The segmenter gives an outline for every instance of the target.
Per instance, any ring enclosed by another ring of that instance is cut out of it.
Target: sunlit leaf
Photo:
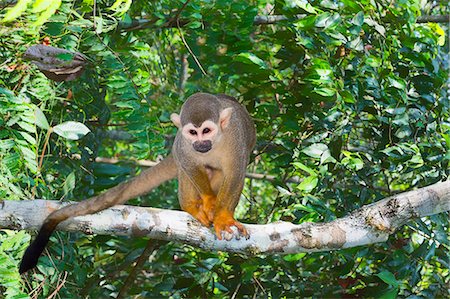
[[[316,176],[309,176],[305,178],[304,178],[302,182],[299,184],[297,188],[303,191],[308,193],[312,191],[317,185],[318,183],[318,177]]]
[[[315,25],[316,27],[320,27],[324,29],[325,30],[330,28],[336,25],[341,22],[341,18],[339,14],[337,13],[331,14],[327,12],[325,12],[317,17]]]
[[[358,36],[358,37],[348,43],[348,47],[357,51],[362,51],[364,48],[362,39]]]
[[[258,66],[263,69],[267,67],[264,61],[252,53],[240,53],[233,59],[236,61],[242,62],[248,64],[253,64]]]
[[[36,106],[35,113],[35,124],[42,129],[48,130],[50,127],[49,123],[48,123],[47,119],[42,111],[37,107]]]
[[[53,127],[53,131],[60,136],[67,139],[72,140],[77,140],[81,138],[90,132],[89,128],[87,128],[84,124],[77,122],[72,121],[68,121]]]
[[[36,13],[45,10],[52,4],[53,0],[35,0],[35,2],[33,4],[33,9],[32,11]]]
[[[328,97],[335,95],[336,91],[334,89],[328,88],[314,88],[314,90],[313,91],[318,94],[323,96]]]
[[[318,159],[320,159],[320,158],[324,151],[328,150],[328,148],[326,144],[320,143],[315,143],[317,144],[313,144],[302,150],[302,152],[311,157]]]
[[[75,172],[71,172],[66,178],[63,185],[63,191],[66,196],[68,193],[73,191],[75,187],[76,177]]]
[[[362,25],[364,22],[364,13],[365,12],[361,11],[359,12],[353,17],[352,22],[354,25],[358,26],[362,26]]]

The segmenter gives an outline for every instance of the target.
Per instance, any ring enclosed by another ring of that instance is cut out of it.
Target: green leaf
[[[8,150],[12,149],[15,145],[14,139],[3,139],[1,140],[0,141],[0,149],[5,151],[3,152],[6,152]]]
[[[43,24],[53,15],[54,15],[57,10],[61,5],[61,0],[52,0],[51,2],[50,0],[50,5],[42,12],[33,24],[34,26],[39,27]]]
[[[71,172],[66,178],[65,182],[64,180],[63,189],[64,195],[66,195],[72,191],[74,190],[75,186],[76,177],[75,172]]]
[[[386,30],[383,26],[380,25],[375,21],[369,17],[368,17],[364,19],[364,22],[370,26],[374,27],[376,31],[382,35],[384,38]]]
[[[30,133],[36,133],[36,129],[35,126],[27,122],[21,121],[17,122],[17,123],[21,128]]]
[[[317,172],[303,164],[304,163],[298,162],[294,162],[293,165],[297,168],[302,170],[310,174],[311,175],[317,175]]]
[[[375,275],[377,276],[387,284],[388,284],[394,287],[398,287],[399,283],[398,282],[395,278],[394,274],[390,273],[392,272],[385,270]]]
[[[327,12],[325,12],[317,17],[315,25],[317,27],[323,28],[325,30],[337,25],[337,24],[341,22],[341,18],[339,14],[337,13],[331,14]]]
[[[192,29],[196,29],[202,27],[203,23],[199,21],[192,21],[194,22],[189,22],[187,25],[188,28]]]
[[[316,213],[316,210],[308,206],[306,206],[302,204],[294,204],[292,207],[293,209],[303,211],[310,213]]]
[[[362,26],[362,25],[364,22],[364,13],[365,12],[361,11],[359,12],[353,17],[352,22],[354,25],[358,26]]]
[[[336,162],[336,160],[332,155],[331,157],[331,153],[329,149],[326,149],[322,154],[320,158],[320,164],[326,164],[331,162],[334,163]]]
[[[258,66],[262,69],[268,68],[267,67],[264,61],[252,53],[247,52],[245,53],[241,53],[237,55],[234,59],[236,61],[242,62],[246,64],[253,64]]]
[[[446,38],[445,32],[443,28],[437,23],[428,23],[428,27],[430,27],[438,37],[438,45],[440,46],[444,46]]]
[[[297,7],[302,9],[309,13],[314,14],[316,13],[316,11],[314,7],[309,3],[305,0],[294,0],[290,2],[290,6],[293,7]]]
[[[122,108],[126,108],[135,109],[135,110],[140,108],[140,104],[136,101],[133,101],[129,100],[131,101],[122,101],[116,102],[113,104],[117,107]]]
[[[378,297],[378,299],[393,299],[397,298],[398,294],[398,288],[394,288],[385,292],[385,293]]]
[[[371,55],[372,56],[367,57],[365,61],[366,64],[372,67],[380,67],[382,63],[382,62],[381,58],[376,57]]]
[[[77,122],[72,121],[68,121],[53,127],[53,131],[60,136],[67,139],[72,140],[77,140],[81,138],[90,132],[89,128],[87,128],[84,124]]]
[[[309,193],[310,192],[317,186],[318,182],[318,177],[316,176],[308,176],[299,184],[297,188],[304,191]]]
[[[50,127],[50,126],[43,112],[37,106],[34,112],[35,118],[35,124],[42,129],[48,130]]]
[[[25,132],[19,131],[21,132],[19,132],[22,137],[31,145],[36,145],[36,139],[29,134]]]
[[[403,90],[406,88],[406,84],[404,80],[400,78],[395,78],[391,76],[388,79],[391,86],[398,89]]]
[[[35,0],[32,11],[35,13],[37,13],[42,11],[46,9],[52,4],[53,0]]]
[[[359,158],[351,157],[344,157],[341,161],[342,164],[350,169],[357,171],[362,169],[364,165],[363,161]]]
[[[116,0],[114,4],[110,7],[110,10],[114,10],[115,11],[114,15],[118,15],[120,16],[124,14],[130,9],[132,2],[132,0]]]
[[[282,258],[286,261],[289,262],[293,262],[298,261],[302,259],[306,256],[306,253],[298,253],[296,254],[292,254],[286,255]]]
[[[348,47],[357,51],[362,51],[364,48],[362,39],[358,36],[357,38],[353,40],[348,43]]]
[[[302,150],[302,152],[311,157],[318,159],[320,159],[324,151],[328,150],[328,148],[326,144],[320,143],[315,143]]]
[[[314,88],[313,92],[314,92],[322,96],[329,97],[334,96],[336,92],[336,90],[335,89],[327,88],[323,87],[325,88]]]
[[[42,30],[47,34],[52,36],[56,36],[61,34],[64,27],[64,23],[60,22],[49,22],[45,24],[45,29]]]
[[[345,103],[352,103],[350,104],[356,103],[356,100],[353,94],[350,92],[346,90],[341,90],[339,94],[341,96]]]

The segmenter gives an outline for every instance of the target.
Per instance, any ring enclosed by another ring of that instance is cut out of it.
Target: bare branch
[[[161,26],[155,25],[159,19],[136,19],[130,22],[119,22],[118,26],[119,30],[123,30],[130,31],[156,27],[161,28],[171,28],[178,27],[176,22],[166,22]],[[253,25],[257,26],[262,25],[267,25],[279,23],[285,21],[294,20],[298,20],[306,17],[307,15],[303,14],[300,14],[290,17],[282,15],[259,15],[254,18]],[[436,23],[450,23],[450,15],[422,15],[417,18],[417,23],[425,23],[429,22]],[[189,20],[185,19],[179,19],[179,23],[180,27],[182,27],[189,23]]]
[[[129,159],[127,160],[115,158],[100,157],[96,157],[94,162],[100,163],[111,164],[124,163],[128,163],[137,165],[143,167],[153,167],[159,163],[154,161],[148,160],[135,160]],[[260,180],[275,181],[278,179],[280,179],[273,175],[255,173],[251,173],[247,172],[245,177]],[[303,180],[297,177],[292,177],[285,180],[286,183],[299,183]],[[70,156],[75,159],[81,159],[81,156],[78,154],[74,154]]]
[[[449,24],[450,22],[450,15],[422,15],[424,16],[419,16],[417,20],[417,23],[429,23],[427,22],[436,23],[445,23]]]
[[[128,206],[117,206],[94,215],[78,217],[65,221],[58,226],[58,230],[69,231],[79,231],[89,234],[124,235],[131,236],[147,236],[154,239],[176,241],[191,244],[209,250],[219,250],[249,254],[264,253],[289,253],[326,251],[352,247],[386,241],[389,235],[409,220],[444,212],[450,210],[450,180],[412,191],[402,193],[362,207],[346,216],[328,223],[304,223],[297,225],[285,222],[279,222],[263,225],[245,224],[251,237],[247,240],[243,239],[229,241],[217,240],[212,232],[184,212],[178,211]],[[39,228],[47,215],[64,204],[55,201],[31,200],[29,201],[4,201],[0,207],[0,228],[29,230]]]

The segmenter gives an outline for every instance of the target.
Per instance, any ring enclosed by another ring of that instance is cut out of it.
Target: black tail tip
[[[47,229],[43,226],[39,232],[36,238],[29,246],[26,250],[22,258],[19,268],[19,273],[22,274],[37,266],[38,260],[44,249],[49,240],[50,234],[51,236],[52,230]]]
[[[35,267],[36,267],[38,259],[31,255],[30,253],[26,252],[23,257],[19,267],[19,273],[22,274],[30,270]]]

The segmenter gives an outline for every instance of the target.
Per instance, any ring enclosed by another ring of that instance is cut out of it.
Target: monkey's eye
[[[206,134],[212,131],[208,128],[204,128],[206,129],[203,129],[203,134]]]
[[[192,129],[188,131],[190,132],[189,133],[192,135],[197,135],[197,131]]]

